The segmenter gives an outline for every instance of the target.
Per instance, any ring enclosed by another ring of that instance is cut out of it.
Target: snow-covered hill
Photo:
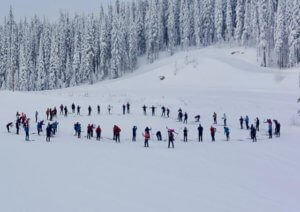
[[[300,182],[299,127],[292,125],[297,110],[298,84],[298,70],[282,70],[264,69],[256,66],[254,49],[219,48],[212,47],[204,49],[178,53],[171,57],[164,57],[152,64],[141,64],[137,71],[120,79],[105,81],[97,84],[59,90],[29,93],[1,91],[0,129],[0,200],[0,211],[45,211],[132,211],[252,211],[292,211],[299,211]],[[45,119],[45,109],[63,104],[69,107],[73,102],[82,106],[82,116],[71,114],[67,118],[58,116],[59,128],[57,136],[48,144],[43,136],[31,135],[32,142],[24,142],[24,132],[19,136],[6,132],[5,124],[14,120],[17,111],[27,113],[31,118],[31,132],[35,133],[34,113],[37,109],[40,119]],[[81,122],[85,135],[87,123],[101,125],[104,139],[100,141],[74,138],[73,125],[77,121]],[[256,116],[262,121],[257,143],[252,143],[249,137],[249,131],[239,129],[238,117],[249,115],[252,124]],[[175,149],[167,149],[167,142],[158,142],[154,137],[155,131],[160,130],[166,139],[166,126],[176,129],[179,133],[175,143]],[[280,138],[267,139],[267,125],[262,122],[267,118],[276,119],[281,122],[282,130]],[[188,113],[189,143],[182,143],[182,130],[184,125],[176,121],[177,111],[180,107]],[[217,111],[219,123],[215,143],[210,142],[209,128],[212,124],[212,113]],[[204,127],[204,143],[197,142],[197,125],[192,117],[201,114],[201,123]],[[152,127],[153,138],[148,149],[144,148],[142,133],[146,126]],[[226,113],[231,133],[231,141],[226,143],[221,119],[222,113]],[[110,140],[114,123],[121,127],[121,144],[116,144]],[[157,113],[155,117],[143,115],[141,106],[157,106]],[[171,109],[171,118],[160,118],[160,108],[163,104]],[[131,102],[132,112],[128,115],[122,115],[122,103]],[[138,128],[138,142],[131,142],[131,129],[135,124]],[[87,116],[87,105],[93,106],[92,116]],[[112,115],[108,115],[106,108],[109,104],[113,106]],[[101,115],[96,115],[96,107],[101,104]],[[162,75],[165,79],[159,80]]]

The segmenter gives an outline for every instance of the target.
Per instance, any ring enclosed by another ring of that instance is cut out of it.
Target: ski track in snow
[[[291,122],[298,108],[296,101],[299,91],[297,87],[298,71],[281,71],[261,68],[256,65],[254,49],[222,48],[215,47],[176,53],[173,57],[164,57],[152,64],[139,64],[140,69],[119,79],[59,90],[38,92],[16,92],[0,91],[1,106],[0,115],[0,165],[1,169],[0,182],[0,211],[12,212],[83,211],[192,211],[281,212],[285,211],[296,212],[300,211],[299,199],[300,195],[300,162],[299,145],[300,129]],[[81,116],[71,114],[66,118],[58,115],[59,126],[57,135],[47,144],[44,135],[30,134],[32,141],[25,143],[23,130],[20,136],[5,131],[5,124],[14,120],[16,111],[27,113],[31,118],[31,133],[35,133],[34,112],[38,110],[40,119],[45,119],[45,108],[65,104],[69,106],[73,103],[81,105]],[[261,125],[257,143],[253,143],[249,138],[249,131],[239,129],[239,118],[248,115],[252,124],[257,115],[260,119]],[[175,149],[168,149],[166,141],[157,141],[153,138],[158,129],[162,132],[163,139],[166,139],[166,125],[180,132],[175,142]],[[266,133],[267,126],[262,122],[268,118],[277,119],[282,123],[281,138],[268,139]],[[187,143],[182,142],[184,125],[176,121],[178,107],[189,113],[189,139]],[[86,126],[90,123],[101,126],[103,139],[99,141],[86,139]],[[218,112],[218,120],[216,142],[210,142],[209,128],[212,123],[212,112]],[[201,114],[201,123],[204,127],[204,142],[197,142],[197,124],[193,121],[196,114]],[[231,141],[225,141],[221,116],[226,113],[231,132]],[[121,143],[117,144],[110,140],[114,123],[121,127]],[[146,126],[152,127],[150,148],[144,148],[142,134]],[[78,139],[74,136],[73,125],[77,121],[81,122],[83,131],[82,138]],[[150,108],[146,117],[141,113],[144,104],[157,107],[156,116],[152,118]],[[131,102],[132,114],[122,116],[122,103]],[[171,110],[170,119],[160,117],[162,105],[168,106]],[[131,142],[131,129],[134,124],[138,127],[137,142]],[[86,116],[88,104],[93,107],[92,116]],[[107,108],[109,104],[113,106],[112,115],[107,114]],[[101,115],[96,115],[96,107],[101,104]],[[243,51],[244,54],[231,55],[231,51]],[[159,80],[159,76],[166,76],[164,81]]]

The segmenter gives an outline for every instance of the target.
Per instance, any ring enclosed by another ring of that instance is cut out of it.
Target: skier
[[[57,131],[58,125],[59,124],[56,120],[53,124],[52,122],[52,131],[53,135],[55,135]]]
[[[243,124],[244,120],[242,116],[241,116],[239,120],[240,122],[240,126],[242,130],[243,128]]]
[[[178,113],[178,121],[181,122],[182,122],[183,112],[182,114],[182,110],[183,109],[179,108]]]
[[[128,115],[130,112],[130,103],[128,101],[126,105],[127,111]]]
[[[184,127],[183,133],[184,137],[184,142],[187,142],[188,140],[188,131],[187,127]]]
[[[215,111],[213,114],[213,118],[214,124],[217,124],[217,115]]]
[[[27,124],[24,125],[25,137],[25,141],[29,141],[30,140],[29,137],[29,125]]]
[[[49,117],[50,121],[52,121],[53,117],[53,113],[54,114],[51,108],[50,108],[49,112],[50,118]]]
[[[101,131],[102,131],[99,125],[96,129],[96,140],[99,140],[100,142],[101,136]]]
[[[132,141],[136,141],[136,140],[137,126],[133,126],[132,131]]]
[[[156,108],[153,104],[151,108],[152,114],[152,116],[155,116],[155,110]]]
[[[215,140],[216,127],[215,129],[212,125],[210,129],[210,130],[212,141],[213,143]]]
[[[199,122],[200,120],[200,115],[197,115],[193,118],[195,118],[195,122]]]
[[[11,122],[6,125],[6,127],[9,134],[10,132],[10,127],[12,127],[13,123]]]
[[[143,135],[145,139],[144,142],[144,147],[149,147],[149,146],[148,142],[150,138],[150,134],[147,132],[146,131]]]
[[[81,108],[78,104],[77,109],[77,115],[80,115],[80,110]]]
[[[64,107],[62,103],[60,106],[60,115],[63,115],[64,111]]]
[[[38,118],[38,111],[36,111],[35,114],[35,120],[37,124]]]
[[[72,112],[73,113],[75,113],[75,104],[73,102],[71,106]]]
[[[227,124],[227,118],[225,113],[224,113],[222,118],[224,122],[224,126],[228,125]]]
[[[162,140],[162,136],[160,131],[157,131],[156,134],[157,140],[160,141]]]
[[[92,109],[90,105],[89,104],[88,111],[88,116],[91,116]]]
[[[142,107],[144,115],[147,115],[147,106],[145,105]]]
[[[111,105],[107,105],[109,106],[107,107],[109,115],[111,114],[112,106]]]
[[[41,134],[39,133],[43,131],[42,128],[43,124],[44,126],[44,121],[41,121],[37,123],[37,131],[39,136]]]
[[[77,134],[78,138],[81,138],[81,124],[77,122],[78,126],[77,124]]]
[[[66,118],[68,114],[68,110],[66,105],[64,108],[64,112],[66,114],[64,114]]]
[[[100,105],[97,105],[97,112],[99,116],[100,114]]]
[[[87,129],[87,139],[91,139],[91,133],[92,129],[91,124],[88,124]]]
[[[123,109],[123,115],[125,115],[126,111],[126,105],[124,103],[122,107]]]
[[[256,131],[259,131],[260,121],[258,117],[256,119]]]
[[[161,108],[162,112],[161,116],[164,117],[165,117],[166,108],[163,106]]]
[[[202,143],[203,139],[203,128],[200,123],[198,129],[197,127],[198,131],[198,141],[200,142],[201,141]]]
[[[174,139],[174,134],[175,132],[178,136],[178,132],[177,134],[174,129],[171,129],[167,128],[168,132],[169,141],[168,144],[168,148],[170,148],[172,144],[172,148],[174,148],[174,143],[175,137]]]
[[[170,113],[170,109],[168,107],[167,109],[167,117],[169,118]]]
[[[52,126],[49,122],[48,125],[46,129],[46,141],[49,142],[50,142],[51,134],[52,130]]]
[[[53,117],[57,117],[57,110],[55,106],[52,112],[53,113]]]
[[[188,116],[188,115],[185,111],[184,115],[184,119],[183,123],[187,124]]]
[[[226,136],[226,140],[229,141],[230,137],[229,138],[230,134],[230,131],[228,127],[224,127],[224,133]]]
[[[257,142],[256,133],[256,128],[254,128],[253,123],[250,128],[250,136],[253,141],[253,142]]]
[[[273,120],[273,121],[275,124],[275,135],[276,137],[280,137],[280,129],[281,125],[280,124],[277,120]]]
[[[247,114],[245,118],[246,129],[249,130],[249,118]]]
[[[115,141],[120,143],[120,135],[121,129],[116,125],[115,125],[113,130],[114,132],[115,137]]]

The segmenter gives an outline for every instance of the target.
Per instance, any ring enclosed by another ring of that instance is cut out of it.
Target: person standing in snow
[[[166,110],[165,106],[162,106],[161,108],[162,112],[161,116],[164,117],[165,117],[165,114]]]
[[[100,114],[101,111],[100,110],[100,105],[97,105],[97,112],[99,116]]]
[[[149,147],[148,140],[149,142],[150,136],[149,132],[145,132],[143,135],[145,139],[144,142],[144,147]]]
[[[197,115],[193,118],[195,118],[195,122],[200,122],[200,115]]]
[[[38,111],[36,111],[35,114],[35,120],[37,124],[38,121]]]
[[[240,128],[243,129],[243,124],[244,120],[242,116],[241,116],[239,120],[240,122]]]
[[[63,115],[64,113],[64,107],[62,103],[60,106],[60,115]]]
[[[197,129],[198,131],[198,141],[200,142],[201,141],[202,143],[203,139],[203,128],[200,123]]]
[[[226,140],[229,141],[230,137],[230,131],[228,127],[224,127],[224,133],[226,136]]]
[[[281,127],[279,122],[277,120],[273,120],[273,121],[275,124],[275,133],[274,133],[276,137],[280,137],[280,127]]]
[[[256,126],[256,131],[259,131],[260,121],[258,117],[257,117],[255,122]]]
[[[188,141],[188,131],[187,127],[184,127],[183,133],[184,137],[183,141],[184,139],[184,142],[186,142]]]
[[[247,114],[245,118],[246,129],[249,130],[249,118]]]
[[[48,125],[46,129],[46,141],[49,142],[50,142],[51,135],[52,131],[52,126],[49,122]]]
[[[187,112],[185,112],[184,115],[184,119],[183,123],[187,124],[188,116]]]
[[[170,113],[170,109],[168,108],[166,109],[167,113],[167,118],[169,118]]]
[[[100,142],[101,136],[101,131],[102,131],[99,125],[96,129],[96,140],[99,140]]]
[[[161,131],[157,131],[156,134],[157,140],[159,141],[163,140],[162,139]]]
[[[81,108],[78,104],[77,109],[77,115],[80,115],[80,110]]]
[[[37,130],[39,136],[40,134],[43,130],[42,128],[44,124],[44,120],[37,123]]]
[[[107,105],[109,106],[107,107],[109,115],[111,114],[112,106],[111,105]]]
[[[130,103],[128,101],[126,105],[127,111],[128,115],[130,112]]]
[[[16,125],[16,134],[18,135],[19,134],[20,124],[20,119],[17,119],[16,122],[15,127]]]
[[[255,129],[253,125],[251,125],[250,130],[250,136],[253,142],[257,142],[256,133],[256,127]]]
[[[88,111],[88,116],[91,116],[92,109],[90,105],[89,104]]]
[[[9,134],[10,132],[10,127],[12,127],[13,123],[14,122],[11,122],[6,125],[6,127]]]
[[[268,121],[264,122],[268,124],[268,131],[269,139],[272,139],[272,120],[271,119],[267,119],[267,120]]]
[[[138,126],[133,126],[132,131],[132,141],[136,141],[137,127]]]
[[[144,115],[147,115],[147,106],[145,105],[142,107]]]
[[[172,144],[172,148],[174,148],[174,142],[175,138],[174,137],[174,133],[179,134],[177,133],[176,133],[174,129],[171,129],[167,128],[168,132],[168,139],[169,137],[168,142],[169,140],[168,144],[168,148],[170,148]]]
[[[49,119],[50,111],[50,109],[48,107],[46,111],[47,121]]]
[[[120,135],[121,129],[116,125],[115,125],[113,130],[115,137],[115,141],[118,143],[120,143]]]
[[[72,103],[71,108],[72,109],[72,113],[75,113],[75,108],[76,108],[74,103]]]
[[[125,115],[126,111],[126,105],[124,104],[122,105],[123,111],[123,115]]]
[[[215,111],[213,114],[213,118],[214,124],[217,124],[217,115]]]
[[[215,129],[212,125],[210,129],[210,130],[212,141],[213,143],[215,140],[216,127]]]
[[[222,118],[224,122],[224,126],[227,126],[227,118],[225,113],[224,113]]]
[[[24,125],[25,137],[25,141],[29,141],[30,140],[29,137],[29,119],[27,119],[25,124]]]
[[[182,110],[183,109],[179,108],[178,113],[178,121],[181,122],[182,122],[183,114]]]
[[[68,114],[68,110],[66,105],[64,108],[64,112],[66,114],[64,114],[66,118]]]
[[[152,114],[152,116],[155,116],[155,110],[156,108],[153,104],[151,108]]]

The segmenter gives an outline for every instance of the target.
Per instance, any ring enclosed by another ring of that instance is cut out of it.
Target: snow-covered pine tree
[[[251,4],[251,0],[245,0],[245,8],[244,25],[244,29],[242,35],[242,45],[245,46],[249,46],[249,42],[251,34]]]
[[[181,4],[180,19],[180,29],[181,41],[181,45],[184,50],[187,50],[189,46],[189,42],[190,28],[189,11],[188,3],[187,0],[181,0]]]
[[[234,27],[233,22],[233,17],[232,4],[232,0],[225,0],[227,1],[226,8],[226,41],[230,42],[233,38]]]
[[[288,43],[289,41],[289,66],[292,67],[300,63],[300,4],[299,0],[294,0],[293,3],[291,18],[290,24],[289,25],[289,29],[290,33]]]
[[[225,27],[224,28],[223,11],[223,0],[215,0],[215,37],[216,41],[220,42],[224,41],[223,35],[225,33],[223,32]]]
[[[266,67],[268,64],[268,54],[269,50],[268,41],[268,9],[267,11],[268,0],[259,0],[259,18],[260,34],[258,48],[258,54],[260,61],[260,65],[264,67]]]
[[[244,29],[244,25],[245,7],[245,0],[237,0],[236,13],[236,23],[235,34],[235,38],[238,43],[240,43]]]
[[[288,54],[288,50],[287,45],[288,47],[288,41],[286,25],[286,1],[284,0],[279,0],[278,2],[278,6],[276,20],[275,39],[275,50],[276,60],[278,67],[282,68],[287,67]]]
[[[45,90],[46,88],[46,82],[47,80],[46,75],[44,55],[44,36],[43,33],[40,42],[39,48],[37,72],[37,82],[36,89],[39,90]]]
[[[50,65],[48,79],[48,83],[49,89],[54,89],[58,88],[57,83],[57,74],[59,70],[59,51],[57,39],[57,32],[54,32],[52,37],[51,54]]]
[[[175,18],[175,5],[174,1],[176,0],[169,0],[168,15],[167,27],[168,31],[168,49],[170,53],[171,57],[174,53],[174,50],[176,42],[176,35]]]

